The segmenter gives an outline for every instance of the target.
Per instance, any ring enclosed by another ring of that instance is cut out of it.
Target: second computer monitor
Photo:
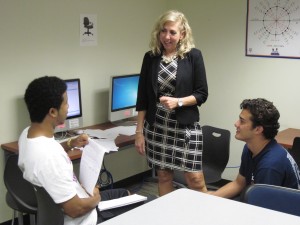
[[[134,117],[138,114],[135,109],[136,105],[138,87],[139,79],[139,74],[129,74],[127,75],[123,75],[115,76],[111,77],[109,92],[109,111],[108,113],[109,117],[109,121],[113,122],[122,121],[122,120]]]

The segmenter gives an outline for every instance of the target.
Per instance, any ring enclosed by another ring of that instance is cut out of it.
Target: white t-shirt
[[[44,187],[45,189],[57,204],[64,202],[72,198],[77,194],[81,198],[86,198],[88,195],[78,181],[76,176],[73,171],[73,164],[62,146],[53,138],[48,138],[43,136],[35,138],[27,138],[29,126],[22,133],[19,139],[19,159],[18,164],[22,171],[25,179],[35,185]],[[65,213],[64,225],[96,225],[97,221],[97,213],[95,209],[81,217],[75,218],[68,217]]]

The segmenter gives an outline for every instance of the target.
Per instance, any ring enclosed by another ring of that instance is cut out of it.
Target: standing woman
[[[191,29],[185,16],[180,12],[172,10],[162,15],[155,25],[151,35],[150,50],[144,56],[140,77],[137,102],[138,120],[136,134],[135,146],[138,152],[142,155],[146,153],[149,166],[156,169],[158,177],[158,187],[160,196],[173,191],[173,171],[176,170],[184,171],[185,177],[189,188],[203,192],[207,191],[202,170],[202,152],[203,144],[202,131],[199,121],[199,115],[198,106],[201,106],[206,100],[208,96],[208,89],[204,64],[201,52],[194,47]]]

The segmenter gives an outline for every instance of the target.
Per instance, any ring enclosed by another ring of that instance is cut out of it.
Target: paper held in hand
[[[104,154],[105,154],[107,150],[103,147],[90,138],[89,140],[89,144],[84,147],[82,154],[80,165],[80,172],[79,179],[82,185],[85,189],[90,195],[93,195],[93,190],[96,185],[98,178],[102,165]]]
[[[140,195],[136,194],[132,194],[134,195],[131,195],[115,199],[104,201],[100,201],[100,203],[98,205],[99,210],[102,211],[110,209],[124,206],[140,202],[148,200],[147,199],[147,197]]]

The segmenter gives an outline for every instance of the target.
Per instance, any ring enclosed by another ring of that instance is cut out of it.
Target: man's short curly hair
[[[280,117],[280,114],[276,107],[273,104],[273,103],[262,98],[259,98],[255,99],[246,99],[240,104],[240,108],[248,110],[251,114],[251,120],[253,123],[253,128],[254,128],[258,126],[262,126],[263,128],[263,133],[266,139],[271,139],[275,137],[277,135],[280,125],[278,121]]]
[[[35,79],[28,86],[25,93],[24,98],[26,104],[30,115],[31,122],[35,122],[39,123],[43,121],[45,117],[49,112],[50,108],[54,108],[59,110],[61,105],[63,101],[63,94],[67,91],[67,87],[64,81],[58,77],[52,76],[46,76]]]

